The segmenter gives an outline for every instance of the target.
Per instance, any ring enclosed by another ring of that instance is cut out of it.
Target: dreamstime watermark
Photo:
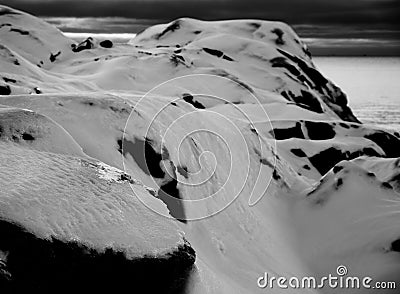
[[[138,139],[153,146],[141,146],[142,150],[135,150],[142,155],[142,170],[147,173],[155,169],[148,162],[163,170],[155,177],[149,176],[154,186],[161,192],[166,181],[173,179],[183,192],[196,194],[193,199],[181,198],[169,194],[170,189],[165,189],[161,195],[164,202],[183,207],[189,211],[190,215],[179,215],[178,219],[191,220],[202,219],[220,212],[230,205],[240,195],[246,195],[249,206],[255,205],[265,194],[271,182],[276,163],[276,143],[271,132],[270,139],[258,133],[257,123],[268,130],[273,128],[265,107],[250,87],[230,77],[208,74],[193,74],[168,80],[154,87],[144,95],[134,104],[124,129],[121,148],[124,170],[128,175],[131,171],[125,154],[130,153],[128,149],[133,146],[132,142]],[[136,194],[133,186],[131,185],[133,193],[147,207],[159,214],[171,218],[173,213],[168,213],[154,202],[147,199],[146,195]],[[154,163],[155,158],[150,158],[146,148],[153,148],[156,153],[162,153],[158,162]],[[239,101],[245,99],[247,107],[241,107]],[[224,111],[218,111],[213,106],[221,107]],[[160,174],[166,174],[165,178],[160,180]],[[194,191],[193,187],[204,187]],[[259,157],[256,161],[252,153]],[[249,177],[253,183],[249,186]],[[251,112],[246,111],[250,106]]]
[[[347,266],[339,265],[336,270],[336,274],[331,274],[318,278],[310,276],[306,276],[301,278],[295,277],[291,277],[289,278],[281,276],[278,277],[270,275],[266,272],[257,279],[257,286],[260,288],[265,288],[274,289],[272,288],[286,289],[290,288],[295,289],[320,289],[324,288],[339,289],[396,289],[396,282],[392,281],[374,281],[370,276],[361,277],[351,276],[347,276],[348,272]]]

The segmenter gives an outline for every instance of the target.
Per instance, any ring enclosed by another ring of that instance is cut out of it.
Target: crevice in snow
[[[156,152],[152,146],[152,141],[146,137],[145,140],[135,137],[133,141],[128,140],[125,138],[118,140],[119,152],[125,156],[128,154],[130,154],[142,171],[148,175],[150,175],[155,178],[164,178],[165,174],[160,165],[160,161],[168,154],[163,150],[162,154]]]
[[[178,183],[176,179],[174,179],[169,182],[161,186],[158,192],[157,197],[165,203],[172,217],[183,223],[187,222],[184,208],[183,204],[181,200],[180,192],[177,186]]]
[[[156,196],[166,204],[171,216],[180,221],[186,224],[186,217],[184,208],[179,190],[177,187],[178,182],[176,178],[176,169],[172,162],[169,159],[169,152],[164,145],[161,149],[161,153],[159,153],[152,147],[153,141],[147,138],[144,140],[135,137],[133,141],[128,140],[124,138],[122,143],[122,139],[118,140],[119,152],[125,156],[126,154],[130,154],[142,171],[156,179],[162,179],[160,187]],[[169,172],[163,169],[168,165],[172,168],[172,172]],[[167,161],[169,164],[161,166],[161,161]],[[181,168],[177,171],[185,173],[183,168]]]

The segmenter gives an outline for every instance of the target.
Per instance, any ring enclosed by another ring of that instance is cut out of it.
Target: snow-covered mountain
[[[257,279],[266,272],[277,277],[327,276],[335,273],[338,265],[346,265],[351,276],[370,276],[375,280],[400,282],[400,209],[400,133],[361,124],[347,105],[346,95],[314,67],[309,51],[291,28],[284,23],[255,20],[239,20],[208,22],[186,18],[148,28],[126,44],[114,44],[108,40],[87,39],[78,44],[44,21],[8,7],[0,6],[0,237],[0,284],[3,289],[19,291],[33,289],[49,292],[60,286],[66,291],[81,289],[147,289],[147,293],[375,293],[372,289],[259,289]]]

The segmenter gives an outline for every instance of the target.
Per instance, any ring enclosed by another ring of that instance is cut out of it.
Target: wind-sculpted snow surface
[[[346,95],[314,67],[309,51],[290,27],[282,23],[257,20],[240,20],[208,22],[185,18],[148,28],[125,45],[91,38],[76,43],[45,22],[19,11],[0,5],[0,264],[0,285],[6,289],[25,292],[31,286],[48,293],[58,285],[67,285],[65,291],[79,289],[140,289],[145,284],[149,293],[374,293],[374,289],[302,288],[259,288],[256,280],[266,272],[273,277],[324,277],[335,273],[339,265],[346,265],[349,276],[369,276],[375,281],[396,281],[400,288],[399,133],[361,124],[348,108]]]

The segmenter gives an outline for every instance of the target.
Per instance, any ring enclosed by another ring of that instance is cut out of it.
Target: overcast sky
[[[295,27],[296,31],[312,45],[314,52],[332,54],[382,54],[387,55],[400,54],[400,0],[394,0],[222,0],[67,0],[1,0],[1,3],[43,17],[66,31],[119,32],[135,33],[149,25],[161,22],[167,22],[179,17],[193,17],[208,20],[240,18],[252,18],[284,21]]]

